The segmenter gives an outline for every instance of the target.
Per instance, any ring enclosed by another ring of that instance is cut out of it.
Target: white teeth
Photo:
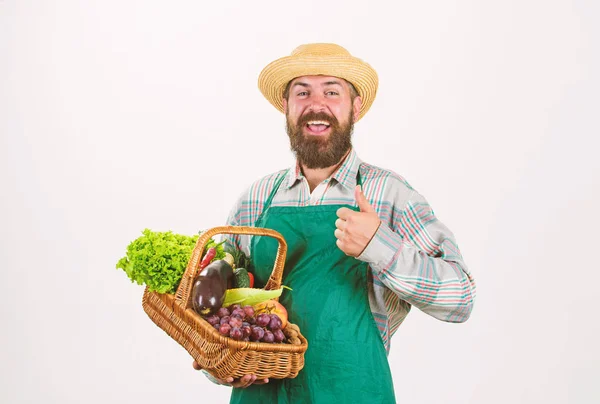
[[[324,121],[310,121],[309,120],[308,125],[324,125],[329,126],[329,123]]]

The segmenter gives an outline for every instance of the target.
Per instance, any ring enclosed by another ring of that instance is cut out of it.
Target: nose
[[[321,95],[316,95],[316,94],[311,97],[311,102],[309,107],[309,111],[318,112],[322,112],[326,110],[326,108],[325,97]]]

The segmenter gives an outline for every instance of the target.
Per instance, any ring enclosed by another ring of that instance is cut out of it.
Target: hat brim
[[[378,75],[372,67],[360,59],[350,56],[330,56],[325,59],[319,56],[303,55],[305,56],[287,56],[276,60],[265,67],[259,76],[258,85],[261,92],[270,103],[281,112],[284,113],[283,101],[283,94],[288,83],[296,77],[316,75],[332,76],[342,78],[353,84],[362,100],[362,104],[357,121],[361,119],[370,108],[375,98],[378,85]]]

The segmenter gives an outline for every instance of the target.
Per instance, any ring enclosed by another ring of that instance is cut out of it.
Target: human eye
[[[328,90],[327,92],[326,90],[326,95],[331,96],[336,96],[340,94],[337,91],[333,90]]]
[[[308,94],[308,92],[306,91],[300,91],[302,92],[298,92],[297,95],[297,96],[304,97],[302,96],[307,96]]]

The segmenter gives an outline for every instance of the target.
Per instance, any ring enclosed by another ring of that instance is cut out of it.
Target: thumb
[[[366,198],[363,193],[360,185],[357,185],[355,189],[355,198],[357,202],[357,204],[361,212],[373,212],[375,211],[373,207],[371,206]]]

